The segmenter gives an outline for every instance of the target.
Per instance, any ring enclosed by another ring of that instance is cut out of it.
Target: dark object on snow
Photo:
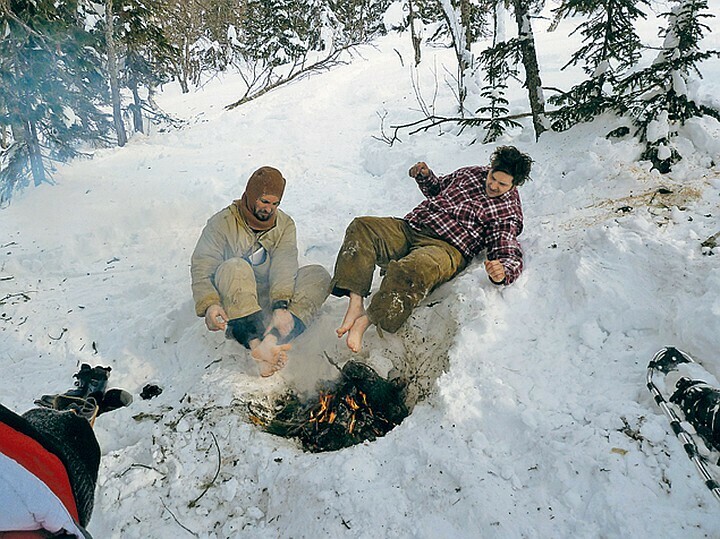
[[[670,398],[670,402],[676,404],[682,409],[686,419],[696,430],[699,435],[704,439],[708,446],[720,451],[720,391],[701,380],[692,380],[686,377],[681,377],[676,384],[676,390]]]
[[[83,363],[79,371],[74,374],[75,382],[75,388],[64,393],[68,396],[84,398],[87,397],[93,397],[98,401],[102,400],[102,396],[105,392],[111,367],[96,366],[91,368],[89,364]]]
[[[134,399],[130,393],[122,389],[117,388],[107,389],[108,380],[111,367],[96,366],[91,368],[88,364],[82,364],[80,370],[72,376],[76,379],[74,388],[60,394],[46,394],[35,400],[35,404],[41,407],[61,411],[71,410],[92,423],[96,416],[130,405]]]
[[[112,388],[107,390],[103,396],[102,401],[99,402],[99,408],[98,415],[105,413],[124,407],[129,406],[133,401],[132,395],[127,391],[117,388]]]
[[[646,386],[653,396],[655,401],[669,420],[671,428],[682,444],[689,459],[693,462],[705,485],[720,502],[720,482],[709,466],[708,458],[699,451],[702,446],[709,450],[718,449],[718,441],[720,437],[720,422],[716,416],[720,408],[720,391],[703,381],[682,377],[677,380],[673,394],[667,398],[653,380],[656,374],[666,376],[675,370],[682,375],[683,364],[696,363],[689,355],[674,347],[666,347],[658,351],[648,365],[646,379]],[[692,424],[698,435],[688,432],[683,425],[684,420]],[[674,390],[663,385],[669,393]],[[679,409],[673,407],[670,403],[675,404]]]
[[[144,386],[144,387],[141,393],[140,392],[140,397],[144,400],[148,400],[155,397],[160,395],[163,391],[162,387],[152,384],[148,384]]]
[[[298,438],[306,451],[315,452],[334,451],[383,436],[401,422],[409,413],[404,401],[404,385],[396,381],[390,382],[380,377],[373,369],[359,362],[350,361],[343,367],[341,380],[335,386],[320,392],[319,397],[303,403],[293,394],[280,403],[282,408],[264,428],[267,432],[281,436]]]

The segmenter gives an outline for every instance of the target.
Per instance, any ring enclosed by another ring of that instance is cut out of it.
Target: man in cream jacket
[[[265,165],[253,173],[241,198],[211,217],[204,228],[191,258],[192,291],[197,315],[204,318],[209,331],[225,330],[227,338],[233,338],[250,350],[259,367],[261,376],[270,376],[285,366],[291,340],[301,333],[328,296],[330,276],[321,265],[299,267],[295,224],[291,217],[278,209],[287,183],[279,170]]]

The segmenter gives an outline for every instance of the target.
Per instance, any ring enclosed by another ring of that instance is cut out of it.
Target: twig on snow
[[[206,494],[210,487],[214,484],[218,477],[220,472],[221,464],[221,452],[215,435],[211,431],[211,435],[213,439],[217,452],[218,461],[217,462],[217,468],[215,474],[213,478],[206,486],[202,493],[196,498],[193,501],[189,502],[188,507],[191,508],[195,507],[198,501]]]
[[[51,336],[53,335],[48,334],[48,337],[53,340],[60,340],[68,330],[67,328],[62,328],[62,330],[59,336],[57,337]]]
[[[131,470],[137,468],[141,468],[150,470],[154,471],[160,475],[163,479],[167,476],[161,472],[156,468],[145,464],[139,463],[132,463],[127,469],[120,473],[119,477],[121,477],[128,473]]]
[[[23,300],[27,302],[31,299],[29,295],[30,291],[26,292],[22,292],[18,293],[8,294],[1,299],[0,300],[0,305],[2,305],[6,303],[6,301],[12,298],[19,297],[23,298]]]
[[[198,537],[198,534],[190,529],[183,525],[165,503],[163,499],[161,497],[160,499],[161,503],[165,509],[166,510],[167,510],[178,525],[186,531],[195,537]]]

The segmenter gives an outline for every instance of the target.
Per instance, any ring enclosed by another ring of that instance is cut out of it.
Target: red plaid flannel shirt
[[[472,166],[459,169],[447,175],[438,177],[433,173],[428,177],[416,180],[420,189],[427,198],[403,218],[416,230],[429,229],[440,238],[454,246],[469,260],[485,248],[488,260],[498,260],[503,264],[506,275],[505,284],[509,284],[516,280],[523,268],[523,253],[517,237],[523,230],[523,214],[517,187],[498,197],[490,197],[486,194],[485,185],[489,167]]]

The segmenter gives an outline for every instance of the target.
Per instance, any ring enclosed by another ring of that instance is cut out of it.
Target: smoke
[[[313,321],[305,332],[292,342],[293,348],[288,352],[289,360],[286,367],[280,373],[301,399],[309,398],[318,392],[319,387],[325,386],[339,379],[340,373],[338,368],[350,359],[351,353],[345,345],[345,341],[337,338],[335,330],[342,320],[342,315],[323,308],[320,315]]]

